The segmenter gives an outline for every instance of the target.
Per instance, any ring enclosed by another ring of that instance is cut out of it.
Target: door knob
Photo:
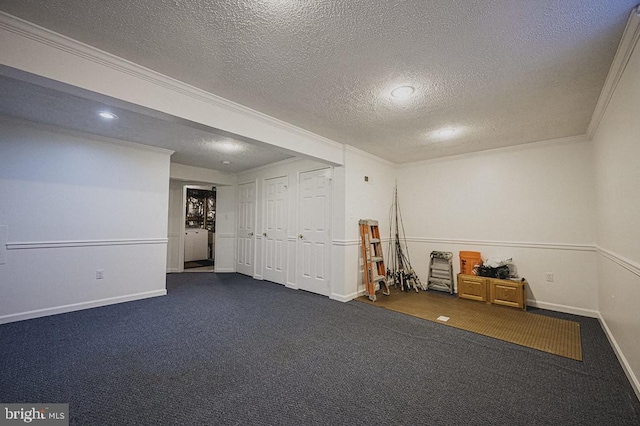
[[[248,235],[250,237],[251,237],[255,234],[253,232],[249,232]]]
[[[299,234],[298,237],[299,239],[303,239],[304,238],[303,234]]]
[[[263,234],[264,237],[267,237],[267,233],[265,231]]]

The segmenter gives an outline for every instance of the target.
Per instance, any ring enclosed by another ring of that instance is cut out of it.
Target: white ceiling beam
[[[95,92],[258,141],[297,153],[302,156],[336,165],[344,165],[343,145],[212,94],[131,62],[0,11],[0,60],[3,65]]]

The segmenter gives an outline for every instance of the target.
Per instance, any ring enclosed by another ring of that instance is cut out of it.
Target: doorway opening
[[[212,186],[211,190],[191,188],[186,188],[185,213],[185,217],[184,262],[184,272],[213,272],[215,259],[215,234],[216,212],[216,188]]]

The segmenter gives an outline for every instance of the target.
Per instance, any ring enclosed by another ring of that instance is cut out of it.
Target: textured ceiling
[[[141,0],[135,1],[99,0],[0,0],[0,9],[17,16],[336,141],[346,143],[395,162],[401,163],[585,133],[630,11],[638,0],[543,0],[528,1],[480,0],[389,1],[385,0],[230,0],[222,1]],[[406,83],[417,88],[413,97],[402,102],[389,98],[390,89]],[[458,133],[447,139],[437,137],[438,129],[454,127]]]
[[[17,118],[116,139],[174,150],[171,161],[178,163],[230,172],[237,172],[293,157],[261,145],[234,139],[213,130],[209,131],[173,120],[170,116],[165,117],[153,111],[145,111],[138,106],[136,112],[126,108],[122,102],[112,102],[102,95],[99,101],[0,75],[0,115]],[[97,116],[98,112],[107,110],[119,116],[117,120],[107,121]],[[91,92],[73,91],[91,96]],[[226,160],[231,164],[222,164]]]

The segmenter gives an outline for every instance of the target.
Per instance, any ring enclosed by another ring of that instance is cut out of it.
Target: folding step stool
[[[427,290],[434,289],[432,290],[446,291],[453,295],[454,289],[454,284],[452,263],[453,253],[449,252],[433,251],[430,256],[430,263],[427,284]]]

